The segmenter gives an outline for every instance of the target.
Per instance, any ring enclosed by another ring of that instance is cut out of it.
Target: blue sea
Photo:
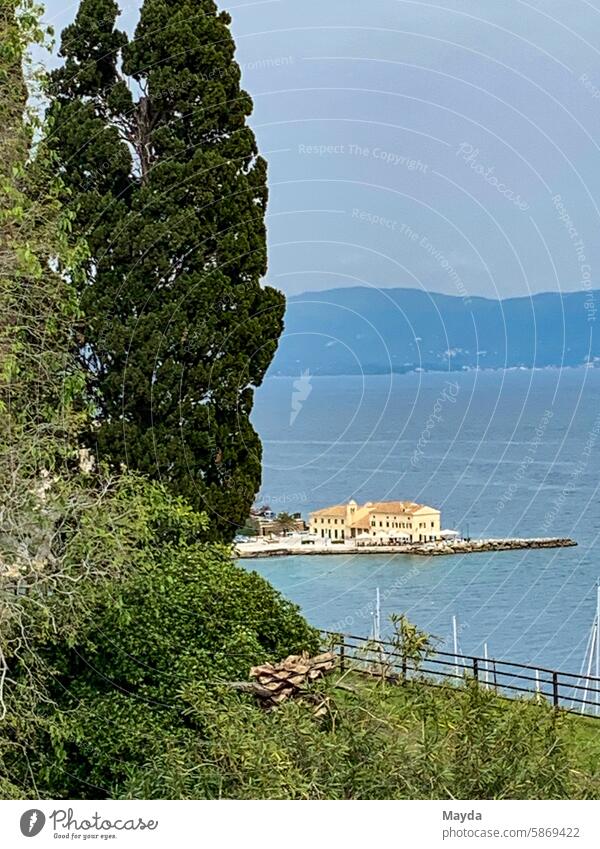
[[[255,569],[299,606],[312,624],[363,636],[370,633],[376,588],[380,589],[382,620],[401,611],[422,628],[451,644],[452,616],[457,616],[461,652],[481,654],[486,641],[490,656],[579,672],[595,611],[596,583],[600,575],[598,486],[600,479],[600,369],[480,371],[353,377],[268,377],[256,395],[253,421],[263,441],[263,486],[258,500],[276,511],[303,512],[353,498],[359,500],[409,499],[440,507],[443,525],[474,537],[507,536],[572,536],[579,547],[549,550],[502,552],[428,558],[394,555],[302,556],[241,562],[248,568]]]

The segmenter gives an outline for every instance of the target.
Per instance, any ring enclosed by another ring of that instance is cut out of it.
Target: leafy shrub
[[[224,703],[207,699],[206,694],[189,694],[192,714],[202,715],[206,742],[201,766],[186,779],[186,797],[309,799],[409,799],[600,798],[597,743],[595,751],[596,769],[581,766],[581,746],[573,738],[574,720],[557,715],[550,706],[507,700],[469,684],[465,689],[428,687],[418,680],[403,686],[358,683],[352,695],[326,684],[323,689],[330,708],[326,720],[316,720],[310,707],[299,703],[284,703],[280,708],[265,714],[246,699],[223,693]],[[150,788],[146,782],[139,787],[147,794]]]
[[[27,757],[37,774],[38,791],[46,796],[91,797],[118,795],[130,775],[143,768],[148,758],[170,753],[193,768],[202,722],[189,723],[180,691],[193,682],[214,689],[221,681],[247,677],[249,666],[304,650],[317,651],[319,635],[305,623],[296,606],[283,599],[264,579],[235,565],[227,547],[201,542],[207,520],[158,486],[135,479],[137,489],[129,491],[137,518],[134,540],[127,538],[131,566],[101,581],[86,581],[78,586],[78,618],[66,634],[37,633],[36,654],[42,658],[52,710],[39,717],[38,734],[27,748]],[[173,793],[169,785],[159,784],[152,795]]]

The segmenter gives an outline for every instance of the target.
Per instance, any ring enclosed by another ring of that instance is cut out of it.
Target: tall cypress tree
[[[119,10],[114,0],[82,0],[74,23],[62,33],[61,55],[66,61],[52,76],[50,113],[53,124],[52,144],[60,159],[62,174],[77,210],[77,233],[86,237],[90,250],[86,279],[79,292],[85,318],[81,339],[81,354],[98,405],[98,424],[91,436],[101,456],[160,478],[210,514],[215,536],[227,539],[245,518],[260,483],[261,445],[249,420],[255,387],[261,384],[283,328],[284,296],[260,283],[267,267],[264,215],[267,202],[266,167],[246,119],[253,109],[250,97],[241,89],[228,13],[218,11],[213,0],[145,0],[133,40],[115,27]]]

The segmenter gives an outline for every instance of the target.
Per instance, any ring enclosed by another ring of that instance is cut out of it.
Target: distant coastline
[[[447,295],[408,288],[380,289],[368,287],[348,287],[308,293],[288,298],[284,332],[268,376],[298,376],[301,371],[314,375],[403,374],[415,372],[455,372],[480,370],[600,367],[600,336],[593,333],[600,296],[600,290],[559,293],[546,292],[526,297],[497,300],[474,296]]]
[[[388,370],[369,370],[368,367],[362,370],[342,372],[321,372],[310,373],[310,378],[373,376],[425,374],[453,374],[515,372],[550,372],[566,370],[576,371],[583,370],[600,370],[600,362],[569,365],[524,366],[491,367],[477,366],[448,367],[434,366],[429,367],[423,366],[393,368]],[[265,379],[289,379],[298,377],[298,370],[294,372],[284,373],[274,373],[268,372]]]

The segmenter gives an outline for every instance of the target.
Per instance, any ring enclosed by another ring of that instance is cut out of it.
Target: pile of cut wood
[[[329,651],[310,658],[306,652],[301,655],[292,655],[277,664],[268,663],[251,668],[250,677],[255,680],[251,683],[252,690],[265,707],[274,707],[287,699],[301,697],[306,698],[307,694],[306,690],[308,684],[322,677],[334,669],[337,657]]]

